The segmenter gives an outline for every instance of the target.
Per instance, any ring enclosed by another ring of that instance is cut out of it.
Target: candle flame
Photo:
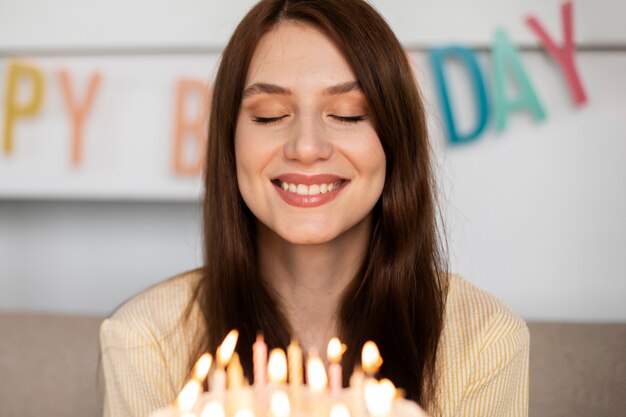
[[[287,379],[287,360],[285,352],[281,349],[277,348],[271,351],[269,356],[268,367],[269,380],[273,383],[285,383]]]
[[[225,367],[230,360],[235,349],[236,344],[238,339],[238,330],[231,330],[217,350],[216,354],[218,363],[221,367]]]
[[[177,405],[179,409],[184,412],[191,410],[195,404],[202,389],[200,382],[194,379],[192,379],[186,384],[179,394],[177,398]]]
[[[312,392],[320,392],[324,391],[327,386],[328,381],[324,365],[320,358],[316,355],[311,355],[307,361],[307,375],[308,383]]]
[[[350,413],[348,407],[345,405],[341,403],[337,403],[332,406],[332,407],[330,411],[329,417],[350,417]]]
[[[383,361],[380,355],[377,345],[371,341],[367,341],[363,347],[362,354],[362,366],[365,372],[372,375],[376,373],[380,367],[382,365]]]
[[[243,408],[239,410],[238,410],[234,416],[235,417],[254,417],[254,415],[253,411],[248,408]]]
[[[206,404],[201,413],[200,417],[225,417],[224,409],[221,403],[217,401],[211,401]]]
[[[286,393],[280,390],[273,393],[270,401],[270,405],[271,415],[274,417],[289,417],[291,409],[289,399]]]
[[[329,360],[334,363],[340,362],[342,356],[346,349],[346,345],[342,344],[338,338],[334,337],[329,341],[327,349],[327,356]]]
[[[366,406],[371,416],[376,417],[384,417],[390,414],[392,403],[396,393],[396,389],[393,383],[389,379],[384,379],[379,382],[372,379],[365,382],[364,390],[364,394]]]
[[[199,358],[194,367],[194,379],[198,380],[199,382],[203,382],[207,376],[212,363],[212,357],[209,353],[205,353]]]

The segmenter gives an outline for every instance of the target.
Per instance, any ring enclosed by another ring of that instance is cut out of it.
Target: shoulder
[[[502,301],[458,275],[450,275],[443,329],[437,355],[437,370],[439,381],[437,394],[439,403],[442,407],[441,415],[485,415],[496,407],[513,410],[509,415],[527,415],[528,369],[528,362],[530,338],[528,329],[524,320]]]
[[[503,362],[515,356],[528,354],[530,338],[527,326],[523,319],[501,300],[481,289],[459,275],[450,274],[443,329],[438,352],[438,366],[444,380],[453,381],[457,387],[464,386],[477,376],[478,363],[486,357],[493,358],[493,351],[498,358],[495,362]],[[450,396],[461,395],[452,386],[448,386]]]
[[[527,383],[527,372],[522,369],[528,364],[529,334],[525,321],[502,301],[458,275],[450,275],[443,328],[437,354],[438,392],[438,399],[443,408],[442,415],[455,415],[467,399],[471,388],[481,386],[489,392],[483,385],[492,381],[494,389],[499,393],[505,392],[501,387],[496,375],[509,379],[522,387]]]
[[[444,330],[465,335],[473,340],[487,343],[495,337],[503,337],[508,334],[515,333],[529,333],[525,321],[502,301],[489,293],[479,288],[459,275],[451,274],[449,278],[449,283],[444,324]]]
[[[197,285],[201,277],[201,270],[194,270],[179,275],[157,284],[128,300],[103,322],[100,329],[102,349],[113,347],[131,347],[148,342],[158,344],[180,326],[182,320],[184,320]],[[190,317],[193,320],[193,305]]]

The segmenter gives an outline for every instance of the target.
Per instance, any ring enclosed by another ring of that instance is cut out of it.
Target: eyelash
[[[275,123],[283,119],[283,118],[287,117],[285,114],[284,116],[269,118],[256,117],[252,120],[256,123],[264,125],[267,125]]]
[[[359,122],[364,120],[367,118],[366,117],[362,115],[360,116],[330,116],[343,123],[348,123],[350,124]]]
[[[357,123],[366,119],[366,116],[336,116],[332,115],[333,118],[342,123],[351,124]],[[258,124],[265,125],[276,123],[286,117],[288,116],[286,115],[283,116],[270,118],[254,117],[253,121]]]

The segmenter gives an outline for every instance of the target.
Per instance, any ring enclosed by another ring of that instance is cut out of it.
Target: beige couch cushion
[[[100,394],[102,385],[98,380],[99,350],[98,332],[102,317],[55,316],[51,315],[0,313],[0,416],[33,417],[64,417],[79,416],[86,417],[102,415],[102,395]]]
[[[585,416],[620,417],[626,415],[626,324],[597,324],[563,323],[529,323],[531,339],[530,358],[530,402],[529,413],[530,417],[566,417]]]

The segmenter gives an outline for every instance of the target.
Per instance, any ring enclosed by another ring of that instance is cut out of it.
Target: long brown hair
[[[213,352],[230,329],[237,328],[241,334],[237,347],[247,378],[252,379],[252,358],[251,347],[258,332],[263,333],[269,347],[287,347],[291,331],[275,295],[260,276],[257,260],[255,219],[240,195],[236,179],[234,136],[244,85],[252,55],[261,37],[282,21],[293,20],[313,25],[328,35],[343,52],[363,90],[371,110],[376,130],[386,155],[386,180],[382,194],[373,211],[373,228],[367,256],[359,272],[345,291],[338,309],[340,336],[351,347],[341,360],[345,369],[351,370],[357,364],[362,344],[369,339],[376,342],[384,359],[380,373],[405,390],[408,397],[427,407],[432,406],[436,384],[435,357],[442,328],[447,283],[446,266],[436,220],[438,214],[424,108],[411,67],[399,42],[382,17],[364,0],[263,0],[253,7],[239,24],[224,51],[214,85],[211,109],[205,179],[204,226],[205,262],[192,304],[198,301],[205,321],[207,334],[198,338],[197,353],[207,350]],[[346,372],[343,379],[346,385],[350,374]]]

